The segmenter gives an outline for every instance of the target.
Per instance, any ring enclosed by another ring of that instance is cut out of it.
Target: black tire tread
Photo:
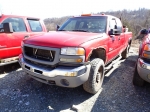
[[[102,59],[96,58],[92,60],[90,64],[91,64],[91,68],[88,80],[83,84],[83,86],[84,90],[92,94],[93,94],[97,93],[100,88],[97,90],[96,91],[94,87],[95,85],[95,81],[92,80],[95,79],[96,75],[94,75],[94,73],[98,64],[101,63],[104,67],[104,63]]]
[[[128,45],[125,50],[121,53],[122,57],[122,59],[126,59],[128,56],[130,45]]]

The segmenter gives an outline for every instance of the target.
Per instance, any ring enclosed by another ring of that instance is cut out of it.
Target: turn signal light
[[[150,55],[149,54],[145,54],[144,52],[143,57],[148,58],[150,58]]]
[[[85,50],[82,48],[78,48],[77,54],[80,55],[84,55],[85,54]]]
[[[150,45],[148,44],[147,43],[144,47],[144,51],[150,51]]]

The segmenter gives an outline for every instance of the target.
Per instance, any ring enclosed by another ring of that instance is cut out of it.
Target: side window
[[[3,28],[3,26],[4,25],[0,24],[0,28]]]
[[[39,20],[37,20],[31,19],[33,20],[28,20],[31,30],[31,31],[35,32],[39,32],[43,31],[42,27]]]
[[[5,23],[10,22],[12,25],[14,33],[15,32],[26,32],[27,31],[26,28],[25,24],[22,18],[9,18],[5,19],[2,23],[1,25],[0,23],[0,27],[3,27],[3,23]]]
[[[116,20],[117,24],[117,29],[121,30],[119,31],[122,32],[122,24],[120,20],[120,19],[117,18]]]
[[[110,29],[114,29],[115,27],[116,24],[117,26],[116,21],[113,17],[110,21],[109,27]]]

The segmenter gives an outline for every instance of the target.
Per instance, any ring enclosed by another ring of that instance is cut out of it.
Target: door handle
[[[110,36],[113,42],[114,40],[115,42],[115,37],[114,36]]]
[[[120,36],[119,35],[118,40],[120,40]]]
[[[1,46],[0,44],[0,48],[6,48],[8,46]]]
[[[28,38],[29,36],[30,35],[25,35],[24,38]]]

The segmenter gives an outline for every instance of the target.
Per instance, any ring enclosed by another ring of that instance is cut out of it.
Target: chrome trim
[[[85,67],[85,65],[77,67],[63,67],[63,66],[55,68],[56,69],[48,68],[49,69],[39,66],[35,65],[31,63],[28,63],[22,58],[18,60],[21,62],[19,62],[22,68],[26,70],[34,73],[34,74],[47,76],[48,77],[62,76],[66,76],[67,71],[68,72],[70,73],[72,72],[76,72],[78,74],[79,71],[87,69],[87,66],[89,69],[90,65],[86,65]],[[37,71],[39,72],[36,72]]]
[[[29,60],[32,61],[43,64],[50,65],[54,65],[58,63],[59,61],[60,49],[58,48],[54,48],[39,46],[31,45],[27,44],[24,44],[23,47],[23,52],[24,58]],[[41,49],[46,50],[55,51],[55,54],[54,59],[51,63],[51,61],[45,61],[33,58],[30,57],[26,55],[25,56],[24,47],[25,46],[37,49]]]
[[[150,70],[150,64],[145,62],[143,59],[139,58],[138,61],[138,65],[141,61],[146,67],[146,68],[142,66],[142,68]]]

